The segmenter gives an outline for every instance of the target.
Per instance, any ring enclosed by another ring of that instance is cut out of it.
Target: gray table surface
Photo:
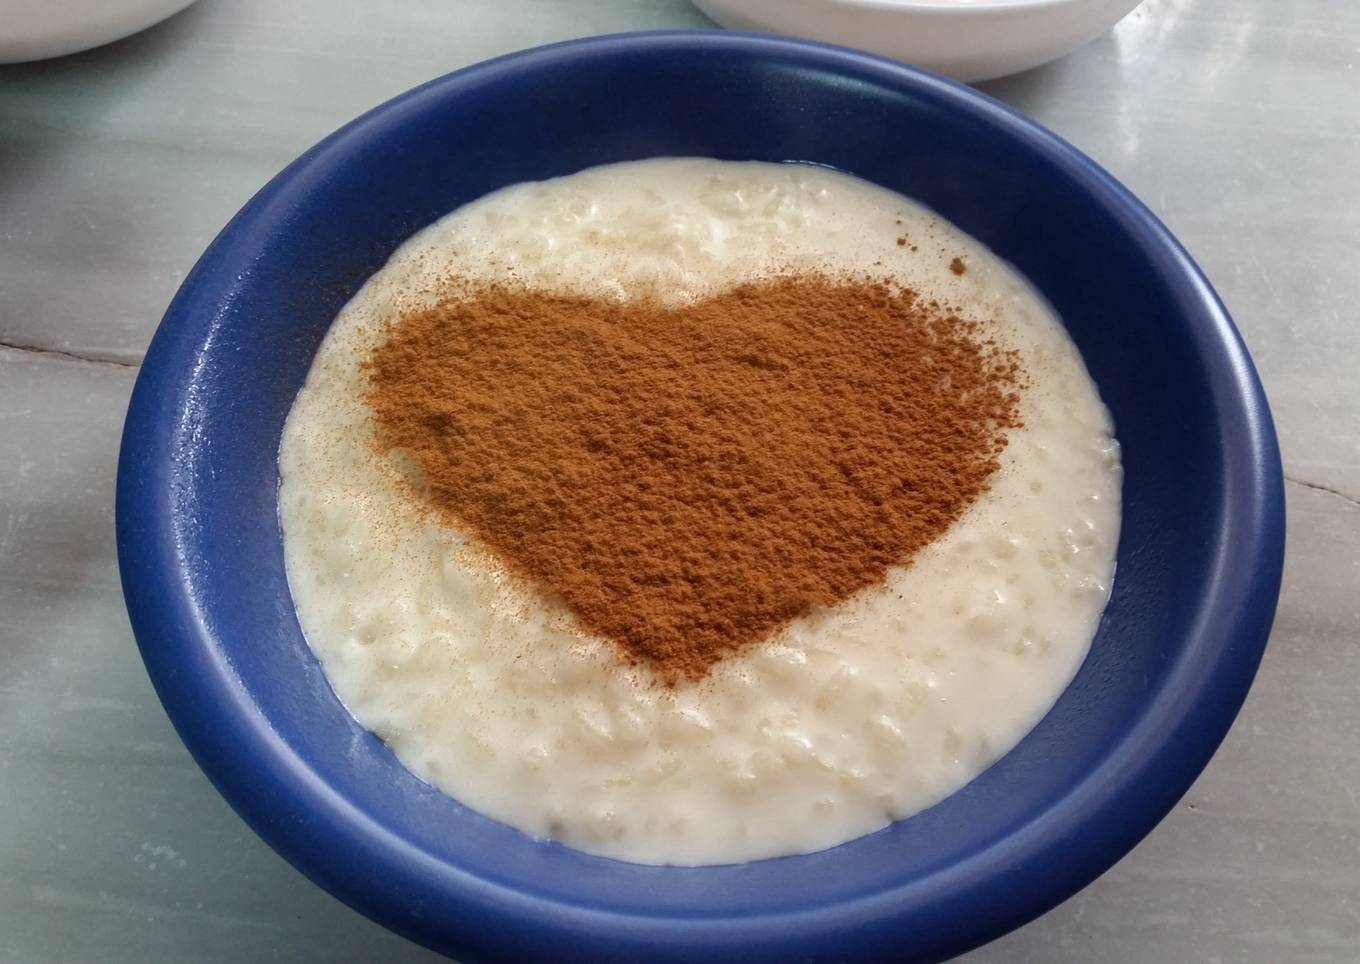
[[[357,114],[416,83],[489,56],[568,37],[640,28],[712,26],[681,0],[296,0],[209,0],[129,41],[54,62],[0,68],[0,962],[427,961],[433,956],[374,925],[315,888],[254,837],[207,783],[172,731],[140,664],[122,604],[114,552],[112,501],[119,428],[140,358],[171,295],[205,245],[249,195],[307,146]],[[972,962],[1360,961],[1360,323],[1360,5],[1350,0],[1150,0],[1112,32],[1063,61],[984,88],[1059,131],[1121,178],[1180,235],[1222,293],[1255,356],[1273,405],[1286,459],[1290,532],[1282,601],[1264,666],[1242,714],[1217,756],[1175,811],[1134,852],[1094,884],[1038,921],[967,957]]]

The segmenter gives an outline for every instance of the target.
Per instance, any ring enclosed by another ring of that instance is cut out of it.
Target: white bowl
[[[1140,0],[693,0],[694,4],[720,24],[733,29],[786,34],[854,47],[889,56],[968,82],[984,80],[1019,72],[1052,61],[1105,32],[1137,6]]]
[[[190,5],[194,0],[0,0],[0,64],[44,59],[82,51],[129,36],[166,18]]]

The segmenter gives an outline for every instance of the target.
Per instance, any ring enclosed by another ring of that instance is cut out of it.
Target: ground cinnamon
[[[645,297],[622,301],[472,282],[437,307],[400,318],[364,365],[379,451],[403,451],[423,472],[422,496],[446,523],[474,534],[527,582],[564,600],[584,629],[614,642],[629,661],[650,666],[665,684],[703,677],[713,664],[816,606],[831,606],[875,583],[937,537],[986,489],[1009,428],[1017,426],[1017,359],[984,340],[981,326],[880,280],[793,274],[744,285],[688,307],[672,308]]]

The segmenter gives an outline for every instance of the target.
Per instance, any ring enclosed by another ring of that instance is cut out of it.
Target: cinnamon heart
[[[645,297],[624,301],[471,281],[434,309],[400,318],[365,363],[378,451],[404,453],[424,474],[417,491],[444,522],[477,537],[527,583],[564,601],[584,629],[614,642],[628,661],[649,665],[665,684],[702,677],[712,665],[817,606],[833,606],[869,587],[938,537],[986,490],[1009,429],[1018,427],[1020,372],[1016,357],[987,340],[984,322],[965,320],[882,279],[789,274],[751,283],[680,308]]]

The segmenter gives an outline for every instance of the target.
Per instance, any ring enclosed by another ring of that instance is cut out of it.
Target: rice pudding
[[[324,341],[286,423],[280,454],[280,513],[289,578],[301,626],[342,702],[419,776],[487,816],[590,852],[648,863],[726,863],[822,849],[926,808],[968,782],[1017,742],[1051,707],[1084,658],[1109,593],[1119,529],[1120,463],[1109,417],[1073,345],[1050,308],[1016,272],[958,229],[901,196],[840,173],[810,166],[667,159],[594,168],[569,177],[508,188],[467,205],[409,239],[341,312]],[[877,584],[834,606],[813,609],[694,680],[669,687],[622,659],[616,647],[573,626],[559,602],[531,592],[469,534],[434,517],[411,499],[410,468],[399,454],[377,457],[363,366],[393,320],[436,303],[452,279],[503,279],[548,290],[568,288],[627,301],[643,290],[683,304],[789,269],[883,275],[988,326],[986,335],[1019,357],[1029,380],[990,487],[945,533]]]

